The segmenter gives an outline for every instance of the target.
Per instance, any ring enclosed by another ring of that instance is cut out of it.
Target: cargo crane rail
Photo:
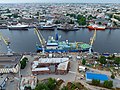
[[[10,42],[8,38],[4,37],[3,37],[2,33],[0,33],[0,37],[3,41],[7,47],[7,55],[13,55],[12,50],[10,47]]]
[[[43,55],[45,51],[44,51],[46,44],[46,42],[42,35],[40,31],[39,32],[37,28],[38,27],[34,28],[36,34],[41,44],[42,48],[42,49]]]
[[[93,37],[90,38],[90,43],[89,54],[93,53],[92,52],[92,47],[94,42],[96,38],[96,28],[94,27],[95,30],[94,33]]]

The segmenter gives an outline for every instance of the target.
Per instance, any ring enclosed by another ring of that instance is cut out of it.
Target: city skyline
[[[120,3],[120,0],[73,0],[75,1],[71,0],[65,0],[67,1],[61,0],[18,0],[20,1],[16,0],[3,0],[5,1],[1,1],[0,3]]]

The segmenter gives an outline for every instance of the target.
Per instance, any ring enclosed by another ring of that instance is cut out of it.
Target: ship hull
[[[96,27],[88,26],[88,29],[91,30],[96,30],[94,29],[99,30],[105,30],[104,26],[103,28],[101,27]]]
[[[80,50],[71,50],[59,49],[61,50],[55,49],[45,49],[45,52],[49,52],[47,53],[53,52],[51,53],[56,52],[57,53],[58,52],[62,52],[60,53],[67,52],[84,52],[89,51],[89,48],[85,49],[81,50],[83,49]],[[37,46],[37,52],[42,52],[42,48],[38,48]]]
[[[80,29],[78,28],[70,29],[58,28],[57,29],[57,30],[68,31],[76,31]]]
[[[53,27],[42,27],[38,26],[37,28],[40,30],[55,30],[55,28]]]
[[[19,27],[13,28],[12,27],[7,29],[12,30],[28,30],[27,26],[26,28],[22,27]]]
[[[28,30],[28,27],[30,26],[26,25],[10,25],[12,26],[8,26],[6,27],[10,30]]]

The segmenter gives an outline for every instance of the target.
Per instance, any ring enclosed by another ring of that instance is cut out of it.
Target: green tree
[[[91,16],[90,14],[87,18],[88,20],[92,20],[93,18],[92,14]]]
[[[55,23],[56,24],[60,24],[60,21],[56,20]]]
[[[24,58],[20,61],[21,67],[21,69],[24,69],[25,68],[27,63],[26,63],[28,59],[26,57]]]
[[[38,83],[36,87],[35,86],[35,90],[54,90],[56,86],[56,80],[51,78],[47,78],[49,79],[45,82]]]
[[[24,90],[32,90],[31,87],[32,86],[25,86]]]
[[[68,87],[66,86],[62,86],[64,87],[60,90],[68,90]]]
[[[106,64],[107,63],[106,58],[105,56],[101,56],[99,59],[100,63],[102,64]]]
[[[112,72],[111,77],[113,79],[115,79],[115,76]]]
[[[50,90],[45,83],[38,83],[36,87],[35,86],[35,90]]]
[[[100,25],[103,23],[99,22],[97,23]]]
[[[84,58],[82,61],[82,65],[85,65],[86,64],[86,60]]]
[[[6,9],[6,13],[10,13],[12,12],[8,9]]]
[[[77,17],[77,21],[79,25],[86,25],[86,17],[85,17],[82,15],[78,15]]]
[[[119,56],[118,58],[117,56],[114,61],[115,65],[116,63],[119,69],[120,60]]]
[[[100,80],[98,80],[92,79],[92,84],[98,86],[100,85]]]
[[[19,17],[17,13],[16,14],[12,14],[13,18],[18,18]]]
[[[55,90],[54,89],[56,86],[56,80],[51,78],[49,78],[47,84],[46,82],[47,87],[51,90]]]
[[[109,89],[113,87],[113,81],[109,81],[107,80],[105,81],[104,81],[103,85],[105,88],[109,88]]]

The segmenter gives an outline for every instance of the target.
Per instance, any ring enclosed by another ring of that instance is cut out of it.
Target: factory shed
[[[101,81],[99,82],[105,82],[103,81],[108,80],[108,76],[104,74],[99,74],[91,72],[86,72],[86,80],[88,81],[92,81],[92,79],[99,80]]]

